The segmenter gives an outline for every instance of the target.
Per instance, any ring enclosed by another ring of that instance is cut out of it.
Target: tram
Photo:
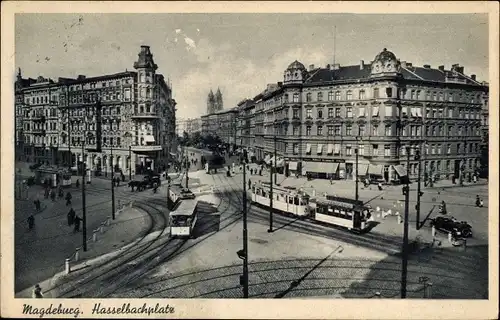
[[[193,232],[197,221],[198,215],[198,201],[194,199],[185,199],[187,200],[182,200],[175,210],[170,212],[169,216],[170,236],[173,237],[187,237],[192,238],[194,237]]]
[[[179,201],[181,200],[194,199],[195,197],[194,193],[190,191],[190,190],[183,187],[179,184],[175,184],[170,186],[169,191],[169,195],[168,195],[170,200],[174,205]]]
[[[302,191],[292,188],[280,187],[273,185],[273,209],[283,213],[288,214],[302,218],[307,218],[316,222],[343,227],[355,232],[360,232],[367,228],[367,220],[370,216],[372,210],[364,206],[362,201],[358,201],[348,198],[329,196],[322,196],[312,197]],[[252,202],[264,207],[270,207],[270,184],[261,182],[252,184],[251,193]]]
[[[280,211],[291,214],[295,216],[304,217],[308,215],[308,195],[293,188],[286,188],[275,186],[273,184],[273,208]],[[252,197],[251,201],[265,207],[270,207],[270,184],[260,182],[253,185],[251,189]]]

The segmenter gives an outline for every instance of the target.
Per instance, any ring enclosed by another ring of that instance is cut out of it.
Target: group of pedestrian
[[[68,222],[68,226],[74,225],[74,232],[78,232],[80,231],[80,227],[81,219],[76,213],[72,207],[68,213],[67,218]]]
[[[476,207],[482,207],[484,206],[484,202],[483,201],[478,194],[477,196],[476,194],[476,199],[475,203]]]

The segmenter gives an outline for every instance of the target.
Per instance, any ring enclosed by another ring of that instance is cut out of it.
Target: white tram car
[[[277,187],[273,185],[273,208],[278,211],[296,216],[300,218],[306,217],[317,222],[344,227],[350,230],[360,232],[367,228],[367,220],[371,214],[371,209],[363,205],[364,202],[342,197],[326,196],[310,197],[307,193],[290,188]],[[254,183],[251,189],[251,198],[253,202],[265,207],[270,207],[270,185],[265,183]]]
[[[273,208],[277,210],[297,216],[304,217],[308,215],[308,195],[299,191],[292,189],[275,186],[273,186]],[[252,197],[252,202],[259,204],[266,207],[270,207],[270,188],[269,184],[261,183],[255,183],[251,189]]]

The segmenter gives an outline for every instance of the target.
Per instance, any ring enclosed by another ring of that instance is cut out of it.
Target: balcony
[[[42,129],[33,129],[30,131],[34,134],[39,135],[44,135],[46,134],[46,130]]]
[[[156,113],[154,112],[136,112],[130,116],[132,117],[130,118],[136,118],[141,119],[139,118],[146,119],[153,119],[161,117]]]
[[[44,115],[35,115],[31,117],[31,120],[36,121],[38,121],[45,122],[46,118]]]
[[[147,152],[158,151],[162,151],[163,149],[164,148],[160,145],[132,145],[131,148],[132,151],[137,152]]]

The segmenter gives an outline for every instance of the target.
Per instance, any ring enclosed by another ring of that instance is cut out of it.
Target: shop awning
[[[307,162],[305,168],[306,168],[306,172],[323,173],[334,173],[337,171],[339,163],[318,162]]]
[[[333,152],[334,145],[332,144],[328,144],[328,148],[327,152],[328,150],[327,154],[332,154]]]
[[[368,164],[358,164],[358,176],[363,176],[367,174],[368,168]]]
[[[321,154],[323,149],[323,145],[322,144],[318,144],[317,149],[317,154]]]
[[[289,170],[297,170],[298,163],[296,162],[289,162]]]
[[[394,165],[393,167],[397,174],[401,177],[407,176],[407,173],[405,169],[402,165]]]
[[[311,144],[307,143],[309,144],[306,144],[306,153],[310,153],[311,151]]]
[[[383,166],[382,165],[370,164],[369,167],[369,171],[368,169],[369,174],[376,175],[382,175]]]

